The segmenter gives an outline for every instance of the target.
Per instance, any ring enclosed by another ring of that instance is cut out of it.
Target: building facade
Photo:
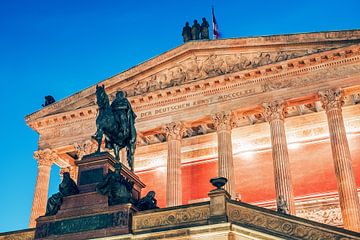
[[[135,158],[135,172],[146,185],[144,193],[154,189],[160,207],[172,207],[209,201],[208,193],[212,188],[209,179],[218,176],[224,176],[229,180],[225,187],[232,199],[270,209],[285,202],[291,215],[359,232],[360,228],[360,103],[360,30],[311,33],[189,42],[101,82],[112,100],[118,90],[124,90],[137,116],[136,123],[138,140]],[[39,134],[38,150],[33,154],[38,163],[38,172],[29,226],[34,228],[36,218],[45,213],[51,166],[56,163],[63,171],[69,171],[73,179],[77,177],[76,163],[85,155],[94,152],[98,145],[90,138],[96,131],[95,121],[97,109],[94,85],[27,116],[26,123]],[[126,165],[125,152],[121,156],[121,161]]]

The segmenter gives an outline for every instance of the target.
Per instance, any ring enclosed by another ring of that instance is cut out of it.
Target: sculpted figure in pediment
[[[186,74],[180,66],[176,66],[170,70],[171,78],[170,82],[170,86],[176,86],[180,85],[184,82],[186,78]]]
[[[140,95],[144,93],[148,92],[149,89],[149,85],[148,81],[144,81],[138,80],[135,84],[134,90],[134,94],[136,95]]]

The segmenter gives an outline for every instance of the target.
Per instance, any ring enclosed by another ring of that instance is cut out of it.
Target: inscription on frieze
[[[218,103],[224,101],[226,101],[251,95],[262,91],[262,89],[248,88],[250,89],[241,90],[239,91],[222,94],[215,96],[211,96],[207,98],[203,98],[198,100],[192,101],[187,101],[183,103],[180,103],[168,106],[150,110],[146,111],[141,111],[138,115],[142,118],[143,118],[165,114],[186,109],[193,107],[197,107],[203,105],[208,105]]]
[[[36,239],[41,238],[47,237],[53,235],[59,235],[89,231],[96,230],[113,227],[122,227],[127,228],[129,224],[129,211],[120,211],[115,213],[109,214],[103,214],[83,217],[53,222],[45,223],[37,226],[35,237]]]
[[[97,168],[95,169],[94,169],[83,171],[80,174],[80,181],[79,185],[83,185],[95,183],[101,182],[103,179],[103,168]]]

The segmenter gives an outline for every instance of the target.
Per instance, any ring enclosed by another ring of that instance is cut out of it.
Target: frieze
[[[298,209],[296,213],[297,216],[300,217],[314,221],[334,226],[340,227],[344,224],[343,223],[341,212],[339,205],[334,205],[330,206],[326,206],[313,208]]]
[[[191,224],[209,219],[210,212],[209,205],[208,204],[201,206],[191,206],[187,208],[180,208],[173,210],[169,210],[161,212],[154,212],[135,215],[133,217],[133,231],[136,232],[144,230],[150,230],[155,228],[168,227],[173,227],[177,225]]]
[[[256,228],[264,229],[271,232],[274,232],[283,236],[287,236],[292,238],[310,240],[318,239],[339,240],[339,239],[344,240],[356,239],[351,237],[344,234],[339,234],[332,232],[328,232],[324,229],[320,229],[315,226],[309,224],[305,224],[299,221],[293,220],[288,218],[286,219],[279,216],[275,217],[274,215],[265,213],[263,212],[229,203],[227,206],[227,213],[230,221],[250,226],[254,226]]]

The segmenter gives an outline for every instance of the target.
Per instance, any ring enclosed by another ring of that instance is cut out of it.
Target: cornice
[[[192,83],[152,92],[143,96],[130,97],[129,99],[134,109],[137,113],[155,107],[165,106],[172,103],[179,103],[193,98],[217,94],[241,87],[248,86],[258,85],[259,91],[261,93],[278,90],[283,88],[290,87],[295,84],[301,85],[313,83],[313,79],[305,77],[298,84],[290,79],[294,77],[317,72],[320,79],[323,75],[320,71],[334,71],[335,67],[348,65],[360,62],[360,45],[351,46],[310,55],[277,63],[264,66],[251,70],[240,71],[232,74],[228,74],[205,79]],[[35,130],[67,124],[76,121],[82,121],[95,118],[97,111],[97,105],[91,106],[67,112],[55,114],[40,118],[35,121],[28,120],[28,125]],[[253,92],[244,92],[244,97],[255,93]],[[141,117],[137,120],[142,121],[151,118]],[[164,96],[159,99],[159,95]],[[334,72],[334,76],[338,73]]]
[[[279,35],[268,36],[252,37],[218,40],[189,42],[166,52],[145,62],[114,76],[104,80],[99,83],[107,86],[110,90],[114,84],[121,84],[121,87],[126,87],[131,79],[133,77],[160,64],[170,61],[184,54],[190,54],[195,51],[217,49],[244,48],[259,46],[270,46],[286,44],[286,45],[293,44],[297,45],[302,44],[346,43],[351,43],[360,42],[360,30],[348,30],[346,31],[339,31],[295,34]],[[95,89],[95,85],[94,85],[77,93],[26,116],[25,118],[27,122],[33,121],[40,117],[50,114],[57,109],[60,109],[66,105],[74,103],[80,99],[89,97],[94,95]]]

